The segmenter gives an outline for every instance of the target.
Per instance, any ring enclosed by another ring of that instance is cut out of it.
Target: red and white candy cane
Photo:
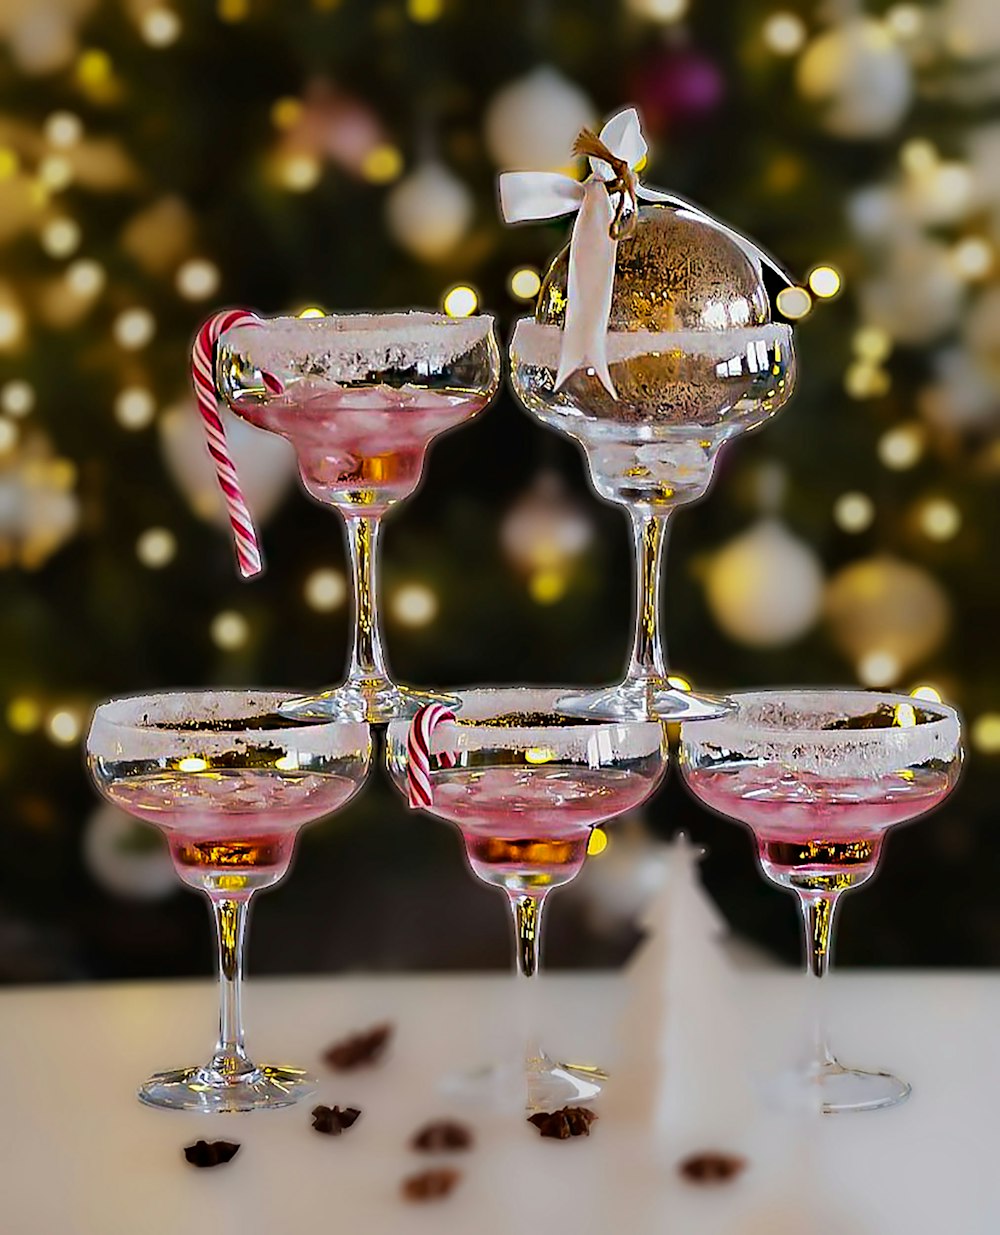
[[[414,716],[409,727],[407,746],[407,774],[408,800],[411,808],[429,808],[432,802],[432,793],[430,777],[430,749],[434,733],[441,724],[455,721],[455,714],[441,704],[431,703],[421,707]],[[454,767],[458,761],[457,752],[451,749],[442,749],[436,757],[443,767]]]
[[[227,511],[234,538],[239,571],[245,579],[262,572],[262,562],[258,539],[250,512],[243,496],[234,461],[228,447],[224,424],[219,413],[214,371],[215,344],[226,330],[239,325],[260,325],[259,319],[249,311],[241,309],[229,309],[217,313],[206,321],[196,335],[192,353],[192,381],[197,405],[205,430],[208,450],[214,462],[218,481],[226,502]],[[266,373],[261,376],[270,393],[280,394],[283,388],[277,379]]]

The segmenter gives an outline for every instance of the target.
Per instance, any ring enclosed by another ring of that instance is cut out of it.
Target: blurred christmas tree
[[[162,880],[158,859],[94,806],[77,750],[90,703],[115,691],[204,683],[336,681],[347,632],[343,550],[335,520],[294,492],[293,466],[281,443],[246,430],[234,442],[264,534],[270,573],[250,587],[236,580],[185,377],[190,337],[216,303],[250,304],[268,312],[420,305],[497,312],[503,329],[529,306],[566,225],[505,230],[496,218],[494,178],[499,167],[561,167],[577,129],[630,100],[642,109],[653,155],[643,177],[701,201],[776,252],[803,282],[780,306],[800,324],[800,391],[784,417],[725,456],[711,497],[677,519],[666,614],[674,665],[703,686],[845,680],[941,693],[965,711],[976,763],[946,811],[895,838],[880,888],[844,916],[843,960],[982,963],[1000,960],[1000,921],[986,879],[1000,846],[988,828],[1000,751],[1000,672],[990,634],[1000,619],[1000,594],[986,555],[998,528],[996,477],[1000,463],[1000,10],[988,0],[862,6],[745,3],[726,12],[699,0],[552,0],[494,6],[448,0],[8,0],[0,16],[0,570],[1,780],[8,842],[0,889],[0,977],[182,971],[202,963],[201,911]],[[418,682],[609,680],[618,675],[627,645],[631,591],[625,520],[593,498],[573,446],[529,421],[505,395],[485,417],[433,447],[423,492],[389,521],[385,558],[388,640],[399,677]],[[504,924],[483,908],[488,945],[448,922],[476,923],[483,899],[465,879],[448,832],[405,811],[376,781],[344,817],[307,835],[292,886],[266,904],[274,946],[264,965],[483,963],[504,956]],[[756,882],[740,832],[699,814],[672,784],[647,811],[664,832],[679,821],[714,848],[705,873],[737,925],[791,955],[796,947],[789,907]],[[556,959],[586,961],[602,953],[566,932]],[[393,928],[404,905],[428,922],[407,941]],[[345,863],[355,891],[331,908],[327,891]],[[338,939],[362,906],[368,941]]]

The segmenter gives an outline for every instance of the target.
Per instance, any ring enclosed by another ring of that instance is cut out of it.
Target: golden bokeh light
[[[813,268],[808,277],[808,285],[813,294],[821,298],[827,299],[835,297],[842,289],[842,279],[840,273],[833,267],[829,265],[820,265]]]
[[[230,23],[244,21],[249,14],[249,0],[217,0],[216,11],[220,20]]]
[[[225,610],[215,616],[210,625],[210,636],[214,644],[222,650],[228,651],[237,650],[246,644],[250,635],[250,626],[245,616],[234,610]]]
[[[113,336],[117,344],[125,350],[139,350],[151,342],[155,334],[156,326],[155,319],[149,310],[141,307],[134,307],[123,311],[114,319],[112,326]]]
[[[912,138],[905,142],[900,150],[900,161],[905,171],[914,176],[923,176],[932,171],[938,165],[939,157],[936,147],[929,140],[921,138]]]
[[[69,746],[75,744],[81,736],[82,724],[79,713],[69,708],[62,708],[53,712],[46,718],[45,725],[47,735],[56,745]]]
[[[11,302],[0,303],[0,348],[13,348],[20,342],[23,336],[25,325],[24,316],[19,306]]]
[[[764,42],[770,50],[780,55],[793,55],[803,47],[807,36],[806,26],[800,17],[792,12],[780,11],[772,14],[766,19],[762,30]]]
[[[544,605],[554,604],[561,600],[566,593],[568,582],[566,575],[559,569],[542,569],[534,572],[530,577],[528,583],[529,594],[536,603]]]
[[[396,620],[404,625],[412,627],[422,627],[431,622],[438,612],[438,601],[434,592],[425,584],[413,582],[402,586],[397,589],[391,601],[391,611]]]
[[[849,365],[844,376],[844,388],[849,397],[859,400],[879,398],[887,394],[891,387],[891,378],[886,370],[865,360],[859,360]]]
[[[30,413],[35,405],[35,390],[26,380],[14,379],[4,384],[0,390],[0,408],[5,413],[11,416],[21,417]]]
[[[935,541],[942,542],[954,538],[961,528],[962,522],[961,512],[954,502],[944,497],[928,499],[920,509],[918,517],[920,528],[927,537]]]
[[[13,731],[23,735],[36,731],[42,722],[42,709],[40,704],[34,699],[28,696],[17,696],[9,701],[5,713],[8,726]]]
[[[407,15],[414,22],[420,24],[426,24],[436,21],[442,16],[444,9],[443,0],[407,0]]]
[[[177,554],[177,539],[169,529],[156,527],[145,530],[139,537],[136,543],[136,555],[143,565],[151,569],[161,569],[170,563]]]
[[[479,301],[477,292],[470,286],[462,284],[453,287],[446,293],[443,299],[443,307],[446,314],[452,317],[467,317],[474,313],[478,307]]]
[[[152,423],[156,409],[156,401],[151,391],[142,386],[124,387],[116,396],[114,404],[114,415],[117,422],[121,427],[133,431],[140,430]]]
[[[982,236],[967,236],[959,241],[950,252],[951,262],[956,272],[964,279],[974,281],[982,279],[989,275],[992,269],[994,260],[994,251],[990,242]]]
[[[779,312],[785,317],[791,320],[799,320],[807,316],[812,307],[813,301],[808,291],[802,287],[795,286],[782,288],[777,295],[776,302]]]
[[[402,174],[404,163],[402,154],[396,146],[386,143],[378,143],[364,157],[361,167],[362,176],[372,184],[387,184],[395,180]]]
[[[283,158],[279,166],[279,179],[283,187],[293,192],[308,192],[318,184],[322,174],[322,164],[318,158],[308,152],[294,152]]]
[[[840,529],[849,533],[856,534],[867,530],[875,519],[875,505],[868,495],[858,491],[848,491],[837,498],[833,510],[834,520]]]
[[[889,333],[882,327],[871,325],[867,325],[859,328],[854,334],[852,341],[852,346],[855,353],[859,358],[872,364],[878,364],[888,359],[892,351],[892,339]]]
[[[169,7],[157,5],[146,10],[140,18],[139,27],[142,38],[148,45],[159,48],[170,46],[177,40],[181,32],[181,21],[177,13]]]
[[[909,3],[901,3],[892,6],[885,12],[885,21],[886,25],[893,35],[902,40],[914,39],[922,32],[924,24],[924,13],[918,5]]]
[[[971,728],[971,740],[974,747],[981,753],[991,755],[1000,754],[1000,712],[987,712],[978,716],[973,722]]]
[[[922,456],[925,443],[925,434],[922,426],[916,423],[909,423],[896,426],[886,431],[880,438],[877,445],[877,452],[880,462],[891,470],[906,470],[916,465]]]
[[[56,218],[46,223],[42,229],[40,239],[42,247],[48,255],[57,258],[68,257],[78,248],[81,240],[81,229],[75,221],[69,218]]]
[[[858,677],[864,686],[876,688],[890,686],[895,682],[902,670],[898,656],[887,650],[872,650],[861,658],[856,667]]]
[[[220,271],[214,263],[205,258],[191,258],[179,267],[175,279],[175,284],[180,295],[189,300],[202,300],[212,296],[218,291],[220,280]]]
[[[103,267],[97,262],[91,259],[79,259],[71,264],[66,271],[66,282],[71,292],[82,298],[90,298],[97,295],[103,288],[106,282],[106,274]]]
[[[530,301],[536,297],[541,287],[541,279],[538,271],[532,267],[522,267],[512,272],[509,283],[512,295],[519,300]]]
[[[301,118],[303,113],[303,106],[300,100],[291,96],[285,96],[275,100],[271,107],[271,120],[275,127],[282,130],[286,130],[295,126]]]
[[[303,590],[306,602],[310,608],[320,612],[329,612],[341,606],[347,598],[347,583],[344,575],[339,571],[327,568],[321,568],[312,572],[306,579]]]
[[[43,127],[43,134],[49,145],[61,149],[66,149],[75,146],[81,139],[83,135],[83,124],[79,117],[70,111],[56,111],[48,116]]]
[[[688,12],[688,0],[627,0],[628,7],[634,14],[650,21],[666,23],[679,21]]]

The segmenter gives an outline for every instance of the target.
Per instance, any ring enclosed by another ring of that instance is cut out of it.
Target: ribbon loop
[[[566,175],[542,172],[505,172],[498,177],[501,211],[506,223],[553,218],[577,211],[570,242],[566,319],[555,389],[559,389],[579,368],[591,368],[613,398],[617,398],[607,361],[606,336],[610,317],[618,243],[635,225],[640,201],[664,203],[674,208],[681,217],[702,222],[729,236],[758,268],[763,262],[789,286],[793,282],[780,265],[751,240],[683,198],[641,185],[636,170],[648,151],[636,109],[628,108],[613,115],[597,136],[585,128],[578,137],[572,151],[588,156],[592,175],[582,184]]]

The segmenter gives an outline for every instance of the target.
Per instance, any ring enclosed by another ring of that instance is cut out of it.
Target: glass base
[[[778,1088],[778,1097],[783,1108],[825,1114],[834,1114],[851,1111],[871,1111],[894,1106],[906,1100],[911,1092],[911,1085],[887,1072],[846,1068],[834,1059],[827,1063],[804,1072],[800,1071],[782,1079]]]
[[[596,719],[639,721],[693,721],[719,718],[732,711],[733,704],[723,696],[685,691],[672,687],[666,679],[657,678],[627,680],[613,687],[569,694],[555,701],[558,711],[568,715]]]
[[[341,720],[362,720],[374,724],[383,724],[398,719],[409,719],[424,705],[435,702],[456,710],[460,705],[459,700],[449,694],[399,686],[384,678],[370,678],[352,681],[319,693],[290,700],[280,707],[280,714],[294,720],[318,721]]]
[[[440,1087],[445,1094],[461,1101],[494,1109],[516,1109],[522,1106],[529,1113],[550,1112],[567,1105],[576,1105],[591,1102],[599,1096],[608,1075],[597,1067],[557,1063],[543,1053],[532,1057],[521,1064],[513,1062],[490,1065],[468,1072],[448,1074]]]
[[[212,1068],[203,1066],[178,1069],[152,1075],[139,1089],[137,1095],[144,1104],[165,1109],[200,1111],[206,1113],[227,1113],[286,1107],[316,1093],[318,1082],[302,1070],[284,1067],[268,1066],[255,1067],[237,1077],[226,1078]]]
[[[530,1068],[528,1074],[528,1108],[532,1111],[552,1111],[566,1105],[585,1104],[599,1098],[609,1074],[596,1066],[555,1062],[544,1056],[536,1062],[539,1066]]]

